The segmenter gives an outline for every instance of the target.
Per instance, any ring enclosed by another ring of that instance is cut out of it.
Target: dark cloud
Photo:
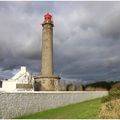
[[[100,27],[102,29],[100,29],[102,34],[106,37],[112,38],[114,40],[118,39],[117,40],[119,39],[120,41],[120,26],[119,22],[120,18],[119,8],[118,7],[113,11],[112,11],[107,15],[106,16],[103,20],[102,22],[103,22]]]
[[[59,75],[62,71],[62,75],[63,79],[81,81],[85,83],[88,82],[98,81],[105,80],[109,81],[112,80],[119,80],[120,64],[120,57],[119,53],[120,49],[120,26],[119,22],[120,14],[119,12],[120,8],[120,2],[83,2],[80,1],[76,2],[0,2],[0,49],[0,78],[6,78],[12,76],[14,72],[20,68],[20,66],[25,65],[31,71],[36,74],[40,72],[41,60],[41,40],[42,28],[41,24],[43,20],[43,14],[47,11],[52,12],[55,26],[54,29],[54,63],[55,73]]]

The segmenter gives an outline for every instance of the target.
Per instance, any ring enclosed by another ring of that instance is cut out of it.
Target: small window
[[[0,81],[0,88],[2,88],[2,81]]]

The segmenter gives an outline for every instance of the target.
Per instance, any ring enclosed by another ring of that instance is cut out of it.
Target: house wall
[[[7,92],[11,91],[15,91],[16,89],[16,81],[3,81],[2,86],[2,90]]]

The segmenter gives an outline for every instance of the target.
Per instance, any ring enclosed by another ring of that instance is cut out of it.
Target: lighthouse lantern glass
[[[52,15],[51,15],[48,13],[44,15],[44,21],[47,22],[52,22]]]

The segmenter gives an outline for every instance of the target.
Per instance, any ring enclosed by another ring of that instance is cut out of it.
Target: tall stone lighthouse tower
[[[44,22],[42,24],[43,29],[42,30],[42,57],[41,68],[41,72],[39,76],[37,78],[36,76],[36,81],[38,85],[38,90],[47,91],[51,91],[60,89],[59,88],[59,80],[60,80],[59,76],[54,75],[54,71],[53,56],[53,29],[54,25],[53,24],[52,15],[51,15],[48,13],[44,15]]]

